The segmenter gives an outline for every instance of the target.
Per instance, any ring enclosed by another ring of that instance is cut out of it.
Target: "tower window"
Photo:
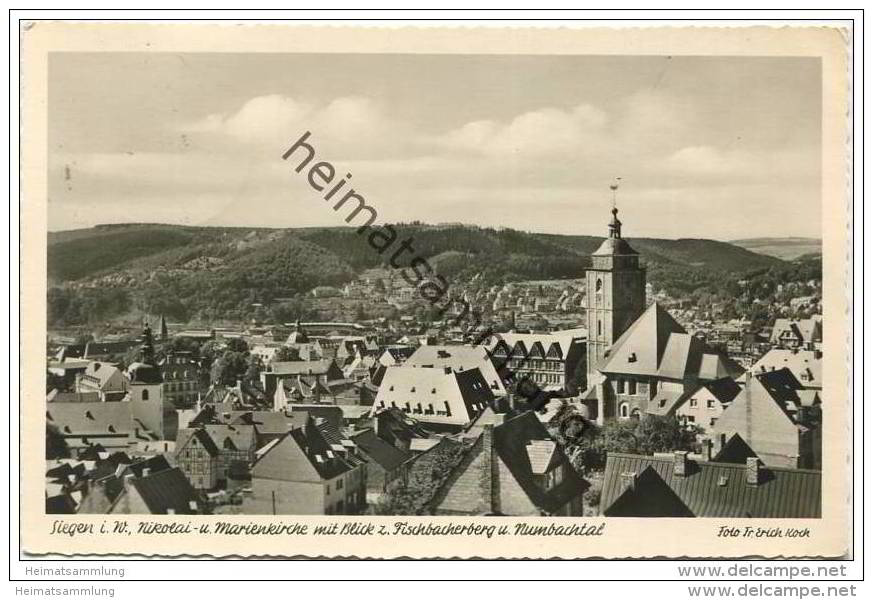
[[[143,390],[142,395],[142,400],[146,401],[149,400],[149,391],[147,390]]]
[[[602,288],[602,279],[598,278],[596,281],[595,287],[595,291],[599,292]]]
[[[600,336],[602,335],[602,323],[599,319],[597,322],[597,335]]]

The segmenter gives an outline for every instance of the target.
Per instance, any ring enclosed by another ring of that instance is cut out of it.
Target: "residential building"
[[[765,466],[756,458],[750,458],[745,465],[692,460],[686,451],[671,454],[648,456],[614,453],[608,453],[601,494],[600,513],[607,517],[690,517],[727,518],[821,518],[821,471]]]
[[[195,489],[206,490],[214,489],[217,485],[219,480],[221,458],[219,448],[204,428],[189,429],[179,430],[175,448],[174,460]]]
[[[577,474],[563,450],[550,436],[533,412],[528,411],[510,418],[503,414],[495,415],[494,424],[485,424],[479,437],[465,452],[461,460],[448,476],[431,501],[429,506],[435,515],[581,516],[583,512],[582,496],[590,485]]]
[[[489,351],[498,372],[508,371],[516,382],[525,379],[535,383],[540,390],[559,392],[574,392],[578,386],[584,389],[585,355],[585,338],[577,332],[560,333],[519,333],[512,332],[495,335],[491,341]]]
[[[822,343],[822,320],[820,314],[810,318],[795,320],[784,318],[777,318],[772,329],[770,340],[774,346],[785,349],[798,349],[815,350],[818,344]]]
[[[750,372],[756,374],[778,370],[784,368],[789,369],[803,388],[822,391],[822,368],[822,352],[817,350],[782,349],[777,348],[769,351],[751,367]]]
[[[737,434],[766,465],[790,468],[821,468],[822,422],[821,400],[817,391],[803,388],[788,368],[747,376],[744,388],[724,411],[716,423],[712,431],[716,452],[720,452],[729,440]]]
[[[199,366],[190,353],[186,351],[175,351],[167,354],[159,363],[160,370],[163,381],[163,390],[164,398],[176,408],[183,409],[192,407],[197,401],[200,394],[200,371]]]
[[[371,416],[386,408],[395,408],[421,423],[438,430],[459,430],[471,421],[493,401],[496,396],[478,368],[457,372],[448,367],[441,369],[422,368],[403,365],[386,369],[371,411]]]
[[[361,472],[367,468],[361,463],[355,463],[336,454],[318,429],[313,419],[309,418],[303,426],[296,428],[270,443],[262,452],[252,469],[252,496],[246,499],[245,508],[246,514],[358,514],[366,507],[366,477],[361,477]]]
[[[477,367],[493,392],[495,396],[501,396],[506,394],[504,378],[508,377],[508,373],[504,370],[502,375],[498,370],[490,351],[486,346],[478,345],[420,345],[406,360],[404,365],[408,367],[434,368],[443,370],[447,368],[459,373]]]

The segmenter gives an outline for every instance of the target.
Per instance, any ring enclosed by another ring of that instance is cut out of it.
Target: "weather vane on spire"
[[[617,210],[616,201],[616,196],[619,185],[622,177],[616,177],[614,181],[610,186],[610,188],[612,191],[612,203],[613,211]]]

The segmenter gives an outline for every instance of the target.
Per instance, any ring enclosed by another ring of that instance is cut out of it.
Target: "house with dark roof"
[[[293,429],[263,448],[251,470],[252,482],[252,494],[245,502],[245,512],[249,514],[359,514],[366,506],[366,467],[364,463],[348,459],[333,449],[311,417],[301,426]]]
[[[817,391],[804,389],[788,368],[753,375],[749,372],[742,390],[720,416],[713,429],[712,434],[716,452],[720,452],[729,440],[737,434],[766,465],[790,468],[821,468],[822,441],[822,417],[821,400]]]
[[[203,429],[213,441],[219,452],[218,471],[218,481],[221,482],[230,479],[244,479],[248,478],[250,467],[254,460],[257,447],[257,437],[254,425],[240,424],[211,423],[203,425]]]
[[[183,472],[178,467],[138,477],[131,473],[121,478],[122,489],[106,514],[197,514],[202,512],[199,501],[199,496]]]
[[[360,455],[367,463],[367,491],[374,495],[384,493],[390,483],[404,476],[406,464],[414,455],[410,449],[405,447],[388,431],[379,436],[378,419],[373,419],[377,424],[377,428],[370,428],[355,432],[349,436],[356,446]]]
[[[775,320],[771,333],[770,342],[777,347],[787,349],[801,349],[814,350],[822,341],[822,321],[820,315],[811,318],[795,320],[784,318],[779,318]]]
[[[174,458],[175,462],[189,480],[195,489],[206,490],[214,489],[219,481],[221,457],[219,448],[204,427],[195,429],[183,429],[179,430],[176,442]]]
[[[788,368],[804,389],[816,390],[821,391],[823,370],[822,352],[815,350],[785,349],[777,348],[769,351],[754,364],[749,370],[755,375],[784,368]]]
[[[440,515],[520,515],[582,516],[583,512],[582,496],[590,485],[575,471],[563,450],[551,437],[533,412],[528,411],[507,419],[503,413],[494,415],[493,422],[483,426],[481,434],[471,445],[430,502],[432,513]]]
[[[614,453],[608,453],[601,496],[600,511],[606,517],[704,517],[727,518],[821,518],[821,471],[794,469],[763,465],[757,458],[749,458],[745,464],[725,463],[692,460],[686,451],[670,454],[648,456]]]
[[[735,378],[743,373],[742,367],[718,350],[710,347],[700,338],[687,333],[663,307],[655,302],[628,328],[608,350],[597,367],[597,378],[584,398],[590,414],[601,424],[606,420],[616,418],[620,419],[639,418],[646,414],[670,414],[703,386],[727,378]]]

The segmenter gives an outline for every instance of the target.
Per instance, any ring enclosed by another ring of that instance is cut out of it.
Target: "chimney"
[[[495,457],[494,446],[494,425],[490,424],[484,426],[482,436],[482,453],[484,460],[481,465],[480,488],[483,506],[479,507],[481,511],[493,514],[499,514],[501,509],[500,502],[500,485],[499,464]]]
[[[150,474],[150,468],[147,467],[142,469],[142,473],[141,477],[148,477]]]
[[[760,476],[761,472],[760,465],[760,460],[756,457],[748,457],[746,463],[746,484],[757,486],[760,482]]]
[[[678,450],[673,452],[673,475],[679,477],[685,477],[688,473],[688,468],[689,464],[688,457],[688,452]]]
[[[622,472],[620,475],[621,488],[619,489],[625,490],[629,489],[633,491],[635,487],[636,477],[637,473],[629,471],[630,472]]]
[[[701,459],[706,462],[711,461],[713,456],[713,441],[709,438],[704,438],[701,443]]]

